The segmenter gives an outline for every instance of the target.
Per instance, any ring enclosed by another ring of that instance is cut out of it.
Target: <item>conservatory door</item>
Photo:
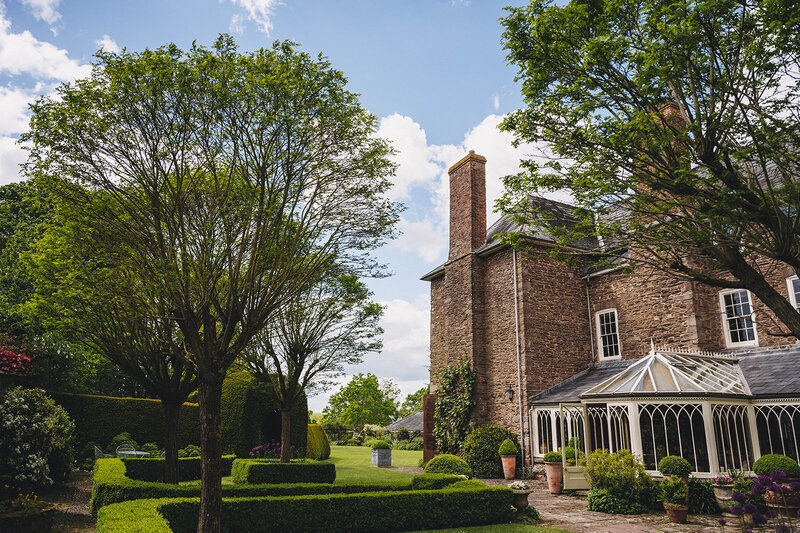
[[[585,474],[585,468],[578,465],[577,459],[574,465],[567,464],[565,449],[571,440],[575,438],[576,457],[579,449],[584,453],[588,452],[589,433],[587,421],[589,420],[586,405],[578,403],[559,403],[560,415],[561,433],[563,437],[562,453],[563,475],[563,485],[565,490],[589,490],[590,486]]]

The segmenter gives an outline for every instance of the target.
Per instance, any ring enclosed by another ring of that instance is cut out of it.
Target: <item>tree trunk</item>
[[[281,449],[280,462],[285,463],[290,462],[291,456],[291,409],[281,409]]]
[[[174,484],[179,483],[178,464],[178,444],[177,440],[178,426],[181,404],[162,400],[162,404],[165,412],[165,459],[164,482]]]
[[[222,378],[211,381],[199,380],[198,398],[201,421],[201,488],[198,533],[219,533],[221,526],[222,491],[221,486],[221,413]]]

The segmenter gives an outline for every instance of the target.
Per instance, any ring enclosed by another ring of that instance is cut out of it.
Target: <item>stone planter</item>
[[[17,533],[51,533],[54,514],[54,508],[48,506],[43,508],[12,512],[4,514],[0,514],[0,531],[5,531]]]
[[[521,517],[524,513],[524,511],[529,505],[528,500],[528,496],[532,493],[532,489],[522,489],[520,490],[513,490],[513,505],[517,510],[517,515]]]
[[[687,522],[688,512],[688,506],[684,505],[672,504],[664,503],[664,507],[669,518],[672,523],[676,523],[681,524]]]
[[[562,462],[545,462],[545,469],[548,482],[549,490],[551,494],[561,494],[562,490],[563,470]]]
[[[726,484],[724,485],[713,485],[714,494],[718,506],[721,512],[728,514],[733,503],[732,498],[733,488],[733,484]]]
[[[501,459],[502,463],[504,476],[506,480],[515,479],[516,459],[516,455],[501,455]]]
[[[391,467],[391,449],[372,449],[372,466],[383,467]]]

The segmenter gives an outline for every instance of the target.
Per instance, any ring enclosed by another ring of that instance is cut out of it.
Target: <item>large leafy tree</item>
[[[800,271],[800,90],[798,68],[800,9],[797,3],[784,0],[574,0],[560,6],[544,0],[532,0],[526,7],[508,9],[503,40],[510,62],[518,67],[526,107],[508,116],[501,127],[514,133],[518,142],[541,143],[547,156],[526,161],[524,173],[506,178],[507,192],[500,205],[520,221],[547,226],[563,244],[598,234],[604,244],[601,255],[612,262],[659,269],[674,276],[719,287],[749,289],[772,310],[779,322],[771,333],[800,337],[800,315],[787,298],[764,278],[777,267]],[[574,195],[580,225],[554,224],[523,199],[531,193],[566,188]]]
[[[387,425],[397,418],[398,400],[399,391],[390,379],[382,382],[372,373],[360,373],[353,376],[348,384],[344,386],[330,397],[329,402],[323,411],[325,418],[331,420],[337,420],[349,426],[355,426],[367,424]]]
[[[221,495],[220,407],[222,382],[227,370],[282,303],[300,293],[335,261],[358,275],[376,275],[383,270],[370,257],[370,251],[392,235],[398,207],[384,197],[392,170],[387,142],[375,137],[375,120],[346,88],[346,78],[323,57],[311,58],[287,42],[246,54],[240,53],[230,37],[220,36],[212,49],[195,46],[185,53],[173,45],[142,52],[100,53],[90,78],[60,87],[57,98],[44,98],[32,106],[31,132],[24,137],[32,144],[26,171],[52,179],[59,199],[82,210],[98,246],[115,259],[135,283],[148,317],[163,313],[178,326],[186,359],[197,376],[201,420],[202,484],[198,532],[220,531]],[[103,191],[107,202],[90,202],[95,191]]]
[[[337,274],[337,269],[333,269],[321,281],[281,305],[273,314],[264,330],[255,337],[251,347],[243,353],[249,371],[259,380],[266,383],[280,406],[282,427],[281,436],[281,462],[290,461],[291,412],[299,397],[328,389],[332,378],[342,374],[345,364],[357,364],[363,360],[364,355],[380,351],[381,347],[379,320],[382,314],[382,306],[371,301],[369,289],[354,276],[349,274]]]

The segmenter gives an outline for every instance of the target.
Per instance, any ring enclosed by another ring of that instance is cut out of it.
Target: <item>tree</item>
[[[147,316],[158,316],[163,309],[180,330],[185,358],[197,374],[201,422],[201,491],[198,532],[220,531],[221,495],[220,407],[222,382],[227,370],[282,303],[304,290],[336,261],[358,275],[378,275],[384,271],[369,254],[393,234],[399,206],[385,198],[393,168],[387,143],[375,136],[376,121],[346,88],[346,78],[323,57],[311,58],[286,41],[248,54],[239,53],[231,37],[222,35],[211,50],[195,45],[185,53],[173,45],[141,52],[99,53],[91,77],[59,87],[57,98],[44,97],[32,105],[31,130],[23,137],[31,144],[26,172],[48,178],[61,201],[85,210],[81,220],[89,224],[98,245],[134,280]],[[108,203],[89,202],[93,191],[104,191]]]
[[[424,395],[429,394],[429,387],[426,385],[415,392],[408,395],[402,404],[397,415],[401,418],[403,418],[415,413],[423,410],[423,403]]]
[[[244,352],[244,359],[250,371],[256,379],[267,384],[278,402],[281,413],[281,462],[290,462],[291,411],[300,395],[326,390],[330,385],[330,379],[342,373],[344,364],[356,364],[362,361],[365,354],[380,351],[381,347],[379,320],[382,314],[382,307],[370,300],[371,291],[352,274],[335,275],[335,268],[326,278],[283,304],[276,310],[263,331],[254,337],[252,347]]]
[[[384,426],[389,424],[397,418],[397,398],[399,391],[390,379],[379,382],[378,378],[372,373],[360,373],[353,376],[349,383],[331,396],[328,404],[322,412],[327,420],[338,420],[350,426],[369,424]]]
[[[767,273],[782,265],[800,273],[800,120],[800,80],[798,73],[800,5],[784,0],[720,0],[698,1],[626,0],[618,2],[574,0],[560,7],[543,0],[532,0],[528,6],[508,9],[503,38],[509,61],[518,67],[526,107],[508,116],[501,127],[514,133],[517,142],[540,142],[550,153],[549,160],[526,160],[524,173],[504,179],[507,191],[499,205],[519,222],[547,227],[562,244],[598,235],[604,245],[595,259],[659,269],[680,279],[695,280],[720,288],[747,288],[771,309],[786,331],[800,338],[800,315],[785,296],[764,280]],[[524,201],[529,193],[568,188],[578,206],[578,226],[554,224]]]
[[[165,414],[165,483],[178,483],[178,424],[181,406],[197,387],[197,379],[193,368],[183,355],[184,347],[180,332],[163,304],[156,314],[148,314],[156,302],[146,299],[138,290],[138,285],[115,260],[119,250],[109,257],[107,249],[96,245],[102,235],[91,232],[92,225],[80,219],[84,211],[84,206],[77,210],[68,205],[58,209],[54,222],[34,247],[28,258],[28,270],[34,281],[35,291],[26,307],[31,321],[58,333],[60,337],[84,346],[112,362],[144,389],[147,394],[160,399]],[[102,201],[103,193],[95,193],[90,200]]]

